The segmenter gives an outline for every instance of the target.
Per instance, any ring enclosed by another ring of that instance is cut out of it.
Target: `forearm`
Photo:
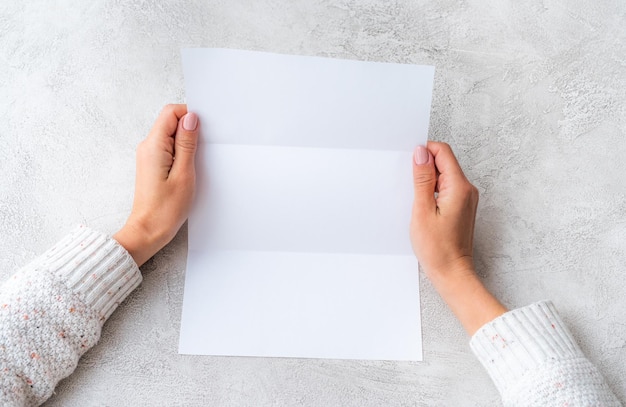
[[[50,250],[19,271],[0,287],[0,382],[0,405],[38,405],[50,397],[58,381],[67,376],[74,370],[81,355],[98,342],[102,325],[119,304],[141,282],[141,275],[137,267],[126,251],[114,241],[98,233],[82,227],[74,231]]]
[[[472,268],[465,268],[462,270],[456,270],[444,274],[429,276],[432,284],[463,326],[471,337],[481,327],[508,311],[485,287]]]

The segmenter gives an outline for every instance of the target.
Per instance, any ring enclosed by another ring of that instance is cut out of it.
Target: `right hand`
[[[432,279],[446,278],[456,274],[473,273],[473,238],[475,219],[479,196],[478,190],[468,181],[448,144],[436,142],[428,142],[428,147],[418,146],[415,151],[413,167],[414,183],[414,200],[410,230],[413,249],[426,274]],[[439,195],[435,199],[435,191]]]
[[[473,260],[473,236],[478,197],[478,191],[466,178],[449,145],[436,142],[428,142],[427,147],[420,146],[416,148],[413,163],[414,187],[414,200],[411,223],[411,240],[414,251],[424,271],[441,296],[463,325],[471,336],[482,326],[505,312],[506,308],[485,288],[475,272]]]

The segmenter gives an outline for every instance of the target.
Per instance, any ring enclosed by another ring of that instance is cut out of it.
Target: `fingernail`
[[[198,121],[198,116],[194,113],[193,112],[189,112],[184,116],[182,125],[183,129],[189,131],[193,131],[196,129]]]
[[[417,146],[414,152],[414,159],[416,164],[419,165],[423,165],[429,162],[429,155],[428,151],[426,147],[419,145],[421,146]]]

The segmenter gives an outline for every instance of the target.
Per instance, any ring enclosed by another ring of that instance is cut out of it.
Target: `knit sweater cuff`
[[[548,361],[584,357],[580,349],[558,314],[552,302],[544,301],[508,312],[485,325],[475,333],[470,342],[471,348],[486,369],[499,391],[503,393],[520,381],[525,374]]]
[[[142,277],[138,267],[127,251],[113,239],[81,225],[75,229],[61,241],[42,255],[38,260],[43,268],[52,273],[71,290],[80,296],[86,305],[92,308],[99,316],[99,320],[102,325],[117,307],[142,281]]]

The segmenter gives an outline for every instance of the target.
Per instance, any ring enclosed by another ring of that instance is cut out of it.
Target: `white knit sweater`
[[[139,269],[124,248],[115,241],[85,227],[80,227],[37,259],[19,271],[0,287],[0,406],[39,405],[51,396],[57,383],[74,370],[80,357],[99,340],[102,325],[120,303],[142,281]],[[596,368],[584,357],[551,303],[543,302],[509,312],[481,328],[471,340],[471,346],[493,380],[507,406],[620,406]]]
[[[548,301],[534,304],[508,312],[479,329],[471,339],[470,346],[487,371],[500,393],[504,406],[621,406],[598,370],[584,355],[559,316],[553,304]]]
[[[60,380],[73,372],[80,357],[99,340],[102,325],[125,297],[140,284],[142,278],[138,268],[126,250],[113,240],[84,227],[80,227],[34,261],[19,271],[0,287],[0,406],[24,406],[39,405],[51,396],[56,385]]]

